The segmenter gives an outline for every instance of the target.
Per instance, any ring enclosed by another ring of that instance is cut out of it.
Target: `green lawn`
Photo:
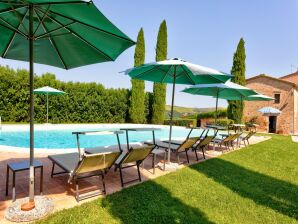
[[[141,184],[128,188],[104,198],[89,202],[77,207],[59,212],[38,223],[123,223],[127,224],[136,223],[239,223],[298,223],[298,143],[293,143],[289,137],[283,136],[272,136],[272,139],[220,157],[198,164]]]

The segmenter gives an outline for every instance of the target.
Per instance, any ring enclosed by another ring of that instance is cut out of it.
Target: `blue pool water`
[[[69,129],[65,130],[42,130],[35,131],[35,148],[58,149],[62,149],[77,148],[76,137],[71,133],[74,131],[94,131],[107,130],[107,128],[103,129],[99,128],[94,129],[79,129],[73,130]],[[0,134],[0,145],[4,145],[18,147],[29,147],[29,131],[2,131]],[[80,135],[80,141],[81,147],[91,147],[113,145],[117,144],[117,140],[115,135]],[[152,132],[129,132],[129,142],[137,142],[149,140],[152,140]],[[183,138],[187,136],[189,132],[189,129],[179,128],[173,128],[173,137],[181,137]],[[156,139],[168,138],[169,132],[169,128],[164,128],[155,132]],[[126,142],[125,134],[120,134],[120,140],[121,144],[125,144]],[[194,130],[191,136],[197,136],[201,133],[200,130]]]

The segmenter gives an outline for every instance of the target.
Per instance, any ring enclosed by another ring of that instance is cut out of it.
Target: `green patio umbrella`
[[[37,94],[46,95],[46,110],[47,108],[46,117],[46,123],[48,123],[48,95],[61,95],[66,94],[65,92],[58,90],[48,86],[44,86],[46,87],[42,87],[34,90],[34,94]]]
[[[175,84],[190,84],[192,85],[205,83],[222,83],[227,81],[232,76],[214,69],[190,63],[186,61],[177,58],[173,58],[168,60],[150,63],[126,70],[125,73],[129,75],[132,79],[136,79],[149,81],[161,83],[173,83],[172,98],[171,107],[170,122],[169,143],[168,158],[168,162],[170,162],[170,149],[172,133],[172,126],[173,112],[175,89]]]
[[[123,51],[134,44],[134,42],[109,21],[95,6],[92,1],[76,0],[0,0],[0,53],[1,57],[15,60],[28,61],[30,70],[30,163],[29,206],[22,209],[29,209],[34,208],[34,169],[33,165],[34,153],[34,120],[33,73],[33,62],[68,69],[91,64],[115,60]]]
[[[195,95],[200,95],[211,96],[216,97],[216,108],[215,119],[215,123],[217,122],[218,98],[223,98],[225,99],[229,97],[235,97],[233,98],[240,97],[246,97],[248,96],[258,94],[253,90],[248,88],[237,84],[230,81],[225,82],[227,83],[209,84],[201,84],[192,86],[183,90],[182,92],[184,92],[189,93]]]
[[[253,95],[252,95],[245,97],[240,96],[242,95],[227,97],[228,96],[224,97],[226,96],[221,97],[221,99],[231,100],[235,100],[252,101],[269,101],[274,100],[274,98],[261,94],[257,93],[259,94]]]

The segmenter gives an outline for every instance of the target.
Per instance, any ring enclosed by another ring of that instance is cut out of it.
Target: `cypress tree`
[[[144,123],[146,119],[145,110],[145,100],[146,96],[145,91],[145,84],[143,80],[139,80],[133,79],[131,80],[132,86],[130,100],[130,104],[129,113],[130,121],[134,123]],[[142,28],[141,28],[138,34],[134,57],[134,66],[136,67],[141,65],[144,64],[145,58],[145,46],[144,33]]]
[[[157,124],[163,124],[164,120],[165,113],[166,99],[166,84],[160,83],[154,83],[153,90],[153,95],[152,116],[152,123]],[[168,59],[167,58],[167,27],[166,22],[164,19],[163,21],[160,25],[157,39],[156,50],[156,61],[160,61]]]
[[[234,54],[233,61],[233,65],[231,70],[231,74],[233,75],[232,81],[236,83],[241,85],[245,85],[246,83],[245,74],[246,68],[245,61],[246,57],[245,50],[245,43],[242,37],[239,42],[235,53]],[[244,105],[243,101],[229,101],[229,103],[227,111],[228,118],[233,120],[237,123],[241,123],[243,114]]]

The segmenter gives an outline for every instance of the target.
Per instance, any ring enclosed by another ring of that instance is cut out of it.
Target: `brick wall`
[[[260,125],[259,129],[268,131],[269,120],[268,117],[263,116],[262,113],[258,112],[260,108],[268,106],[276,108],[282,111],[281,115],[277,116],[277,133],[290,134],[293,132],[293,127],[294,121],[293,117],[294,113],[294,96],[298,101],[298,97],[292,85],[288,83],[280,81],[277,79],[260,76],[259,77],[247,80],[247,87],[251,88],[262,94],[272,97],[274,97],[275,92],[280,94],[280,103],[274,103],[274,101],[246,101],[244,109],[244,120],[247,121],[253,117],[257,117],[257,121]],[[295,128],[298,125],[295,124]],[[296,128],[296,133],[298,130]],[[297,107],[295,110],[297,111]]]
[[[298,84],[298,71],[296,72],[291,74],[280,78],[282,80],[288,81],[296,84],[297,86]]]
[[[295,89],[294,94],[294,121],[295,129],[294,134],[298,134],[298,89]]]

